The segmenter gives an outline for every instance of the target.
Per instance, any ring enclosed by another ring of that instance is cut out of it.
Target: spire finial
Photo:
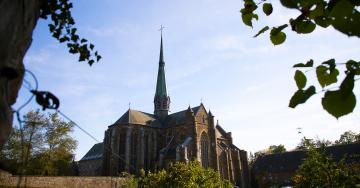
[[[162,37],[162,32],[165,27],[162,25],[161,24],[159,31],[161,31],[161,35]]]
[[[159,63],[164,64],[163,49],[162,34],[164,28],[166,28],[162,25],[161,24],[159,31],[161,31],[161,39],[160,54]]]

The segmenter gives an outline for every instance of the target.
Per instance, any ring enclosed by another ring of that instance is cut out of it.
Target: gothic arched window
[[[204,131],[201,135],[200,141],[201,151],[200,149],[201,153],[201,161],[202,167],[207,168],[209,165],[209,141],[208,136]]]

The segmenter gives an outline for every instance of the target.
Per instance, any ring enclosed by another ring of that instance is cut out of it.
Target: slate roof
[[[189,110],[187,109],[182,111],[181,111],[171,114],[166,118],[164,127],[167,127],[172,126],[176,124],[182,124],[186,122],[186,112]],[[192,108],[191,109],[194,113],[195,114],[199,111],[200,107],[200,105]]]
[[[180,111],[169,115],[166,119],[164,125],[152,114],[131,109],[130,109],[124,113],[114,124],[134,124],[145,125],[153,127],[159,127],[157,128],[163,127],[167,127],[175,125],[173,124],[178,124],[185,123],[186,119],[186,114],[187,110]],[[191,108],[194,112],[195,115],[199,110],[201,106],[196,107]]]
[[[216,130],[220,133],[221,137],[225,138],[227,135],[227,133],[220,125],[216,125]]]
[[[255,173],[262,171],[273,173],[284,172],[295,172],[302,163],[306,156],[306,150],[296,150],[293,151],[275,154],[270,154],[259,157],[255,162],[253,166],[252,171]],[[346,162],[355,162],[360,163],[360,143],[353,144],[348,144],[326,147],[326,153],[330,155],[334,160],[338,161],[342,159],[342,158],[346,156]]]
[[[135,110],[131,109],[130,109],[124,113],[114,124],[136,124],[152,126],[156,127],[161,125],[161,124],[156,118],[153,114],[151,114]]]
[[[80,161],[87,160],[101,159],[103,155],[103,143],[98,143],[94,145],[93,146],[85,155]]]

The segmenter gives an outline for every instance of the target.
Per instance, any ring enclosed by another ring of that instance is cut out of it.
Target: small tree
[[[24,127],[21,129],[14,128],[9,141],[5,144],[4,148],[0,153],[0,159],[5,169],[13,173],[29,174],[36,175],[73,175],[72,165],[73,153],[77,144],[75,140],[69,135],[73,130],[74,124],[71,122],[66,122],[61,120],[56,113],[46,116],[37,111],[30,111],[25,116],[24,121],[25,119]]]
[[[284,145],[280,144],[281,145],[271,145],[268,150],[270,154],[271,153],[272,154],[277,153],[281,153],[286,152],[286,149]]]
[[[353,143],[360,142],[360,134],[357,134],[351,131],[347,131],[343,133],[340,137],[340,139],[335,141],[335,144],[348,144]]]
[[[305,137],[303,137],[300,142],[296,148],[297,149],[308,149],[313,146],[314,147],[320,148],[323,147],[331,146],[333,143],[331,141],[324,139],[322,140],[318,138],[314,139],[310,139]]]
[[[308,145],[307,157],[303,163],[299,168],[293,178],[296,187],[334,187],[356,187],[356,182],[360,181],[359,170],[360,170],[359,165],[353,164],[345,164],[344,159],[339,162],[334,161],[332,158],[325,154],[325,147],[320,148],[316,148],[315,145]]]

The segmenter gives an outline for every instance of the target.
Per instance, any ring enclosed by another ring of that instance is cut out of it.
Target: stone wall
[[[112,177],[89,177],[67,176],[25,176],[21,178],[21,182],[20,186],[22,187],[26,185],[26,187],[57,188],[69,188],[67,187],[76,188],[100,188],[104,187],[109,188],[115,188],[119,187],[124,186],[126,182],[126,178]],[[19,180],[19,176],[5,175],[0,175],[0,186],[10,186],[17,187]]]
[[[80,176],[98,176],[102,175],[102,165],[103,159],[101,158],[97,159],[91,160],[83,160],[79,161],[78,165],[79,173]]]

